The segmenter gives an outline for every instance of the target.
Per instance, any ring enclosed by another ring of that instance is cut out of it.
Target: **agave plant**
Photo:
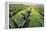
[[[10,4],[9,7],[10,8],[9,11],[9,28],[11,29],[15,28],[19,28],[32,27],[43,27],[44,25],[44,10],[43,9],[45,8],[41,7],[36,7],[32,6],[31,8],[31,5],[27,5],[19,4]]]

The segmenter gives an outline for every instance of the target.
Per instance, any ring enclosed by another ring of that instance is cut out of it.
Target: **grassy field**
[[[9,4],[9,27],[10,29],[19,28],[23,28],[30,27],[28,28],[35,27],[43,27],[44,25],[44,9],[43,5],[30,5],[18,4]]]

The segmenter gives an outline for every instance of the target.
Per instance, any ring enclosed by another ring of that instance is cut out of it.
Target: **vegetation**
[[[19,28],[32,27],[43,27],[44,25],[44,8],[40,6],[43,6],[41,5],[30,5],[18,4],[9,4],[9,27],[10,29]]]

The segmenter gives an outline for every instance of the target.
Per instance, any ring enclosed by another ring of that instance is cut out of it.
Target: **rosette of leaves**
[[[9,9],[10,7],[9,11],[10,9],[9,14],[9,28],[11,29],[15,28],[19,28],[32,27],[43,27],[44,25],[44,14],[43,10],[44,12],[43,8],[39,7],[32,7],[30,6],[29,8],[29,5],[21,5],[23,4],[17,5],[17,4],[13,6],[12,4],[12,6],[10,5]],[[14,8],[14,6],[15,6],[15,7]],[[25,6],[25,7],[24,8],[24,6]],[[13,8],[13,9],[12,10],[12,8]]]

